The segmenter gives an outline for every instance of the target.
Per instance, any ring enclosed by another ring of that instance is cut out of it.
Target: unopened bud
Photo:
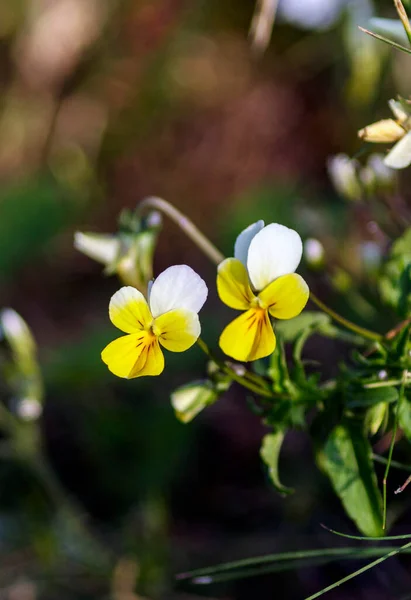
[[[372,436],[377,434],[377,433],[381,428],[386,420],[387,414],[387,405],[385,402],[381,402],[371,407],[367,412],[366,419],[366,426]]]
[[[214,403],[217,399],[218,395],[214,388],[213,384],[207,380],[199,380],[183,386],[174,391],[171,396],[171,402],[177,417],[181,422],[186,423],[190,422],[196,416],[206,407]]]
[[[8,366],[5,377],[10,386],[13,390],[16,397],[22,402],[26,399],[41,404],[43,397],[43,384],[36,354],[36,344],[33,336],[27,324],[17,312],[10,308],[6,308],[0,312],[0,331],[11,351],[11,358],[7,359]]]
[[[107,234],[76,232],[74,236],[74,246],[76,249],[89,257],[106,266],[112,264],[118,256],[120,249],[120,241],[115,235]]]
[[[405,134],[405,129],[398,124],[394,119],[385,119],[369,125],[358,132],[358,136],[365,141],[375,143],[388,143],[395,142],[402,138]]]
[[[336,191],[344,198],[355,201],[360,199],[362,195],[362,190],[357,173],[358,165],[357,161],[350,159],[346,154],[339,154],[329,159],[327,165],[330,178]]]
[[[0,313],[0,321],[1,331],[9,344],[13,352],[21,356],[31,356],[35,351],[36,345],[30,330],[26,323],[17,312],[10,308],[5,308]]]
[[[144,293],[146,292],[148,283],[153,278],[153,257],[160,226],[162,221],[161,216],[158,212],[153,211],[143,220],[135,214],[125,210],[120,217],[120,232],[114,235],[76,232],[74,240],[75,248],[105,266],[105,274],[117,274],[124,285],[132,285]]]
[[[308,266],[314,269],[319,269],[323,267],[325,254],[324,248],[322,244],[318,239],[312,238],[308,238],[304,243],[304,256]]]
[[[22,398],[18,403],[16,407],[16,413],[22,420],[27,421],[32,421],[36,420],[41,416],[43,408],[40,402],[35,398]]]

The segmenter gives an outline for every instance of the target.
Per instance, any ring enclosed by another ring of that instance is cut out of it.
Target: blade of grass
[[[190,579],[190,583],[203,585],[221,581],[220,575],[224,574],[231,579],[254,576],[261,574],[265,568],[273,568],[273,572],[294,569],[296,565],[300,567],[309,566],[315,560],[327,561],[356,559],[355,560],[384,555],[388,552],[399,550],[389,545],[384,547],[362,548],[357,547],[335,548],[327,548],[303,551],[288,552],[248,558],[181,573],[176,575],[177,581],[186,581]],[[266,565],[271,562],[280,562],[284,565]],[[379,538],[364,538],[370,540]],[[385,540],[388,538],[380,538]]]
[[[323,524],[320,525],[329,532],[342,537],[355,540],[374,542],[377,541],[388,541],[409,539],[411,538],[411,534],[407,534],[394,536],[372,537],[360,536],[352,535],[343,533],[332,529]]]
[[[359,29],[365,33],[395,48],[406,53],[411,54],[411,50],[391,40],[364,28],[360,26],[359,25]]]
[[[381,557],[358,570],[343,578],[331,585],[310,596],[305,598],[304,600],[314,600],[340,586],[348,581],[352,579],[392,557],[411,548],[411,542],[409,542],[401,547],[391,551],[387,554]]]

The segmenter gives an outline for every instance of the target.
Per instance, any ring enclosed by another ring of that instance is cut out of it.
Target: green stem
[[[244,387],[257,394],[269,398],[278,398],[279,396],[274,394],[266,388],[261,387],[257,385],[250,381],[244,376],[239,375],[235,370],[230,367],[225,363],[214,356],[210,350],[205,342],[200,338],[198,338],[197,343],[201,349],[213,362],[217,364],[220,369],[231,377],[235,381]]]
[[[186,234],[204,253],[210,260],[218,265],[224,260],[224,256],[221,253],[208,239],[194,224],[194,223],[181,212],[168,202],[158,197],[148,197],[138,205],[138,210],[142,211],[146,209],[153,209],[161,211],[165,214],[181,228]]]
[[[194,224],[189,218],[167,201],[158,197],[148,197],[141,202],[136,209],[140,212],[149,209],[159,210],[165,214],[179,226],[182,231],[198,246],[211,261],[218,265],[226,258]],[[310,291],[310,298],[316,305],[333,319],[338,322],[346,328],[368,339],[379,341],[383,339],[382,335],[356,325],[338,314],[327,306]]]
[[[387,464],[384,475],[383,484],[383,529],[386,530],[387,502],[387,481],[391,463],[394,448],[397,434],[399,417],[399,410],[402,398],[403,398],[405,389],[405,383],[407,378],[408,370],[403,371],[402,381],[399,393],[399,395],[396,407],[394,427],[393,426],[392,437],[387,460]]]
[[[326,305],[310,290],[310,298],[312,302],[318,306],[321,310],[327,314],[333,319],[339,323],[346,328],[360,335],[365,338],[376,341],[380,341],[383,339],[383,335],[382,335],[359,326],[346,319],[337,313]]]

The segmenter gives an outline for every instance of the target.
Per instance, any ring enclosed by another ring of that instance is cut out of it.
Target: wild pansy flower
[[[269,355],[275,350],[276,340],[269,315],[279,319],[290,319],[298,315],[306,305],[309,295],[309,289],[303,278],[294,272],[299,265],[302,255],[302,240],[297,232],[282,225],[274,223],[264,226],[264,221],[258,221],[247,228],[237,237],[234,250],[234,258],[225,259],[218,267],[217,286],[219,297],[225,304],[234,309],[245,311],[225,328],[220,338],[220,346],[226,355],[240,361],[252,361]]]
[[[119,377],[128,378],[159,375],[164,370],[164,357],[160,345],[172,352],[182,352],[190,348],[199,337],[201,330],[198,314],[207,297],[208,289],[202,278],[189,267],[185,265],[176,265],[168,268],[155,279],[149,289],[147,302],[142,293],[130,286],[123,287],[112,296],[109,307],[109,315],[113,324],[127,334],[110,343],[103,351],[101,356],[111,372]]]

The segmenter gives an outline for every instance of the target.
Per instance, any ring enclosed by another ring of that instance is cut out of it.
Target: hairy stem
[[[148,197],[141,202],[138,206],[138,210],[142,211],[146,209],[153,209],[161,211],[165,214],[180,227],[180,228],[204,253],[212,262],[219,264],[224,260],[224,256],[193,223],[190,219],[168,202],[158,197]]]
[[[380,341],[383,339],[383,335],[382,335],[359,326],[346,319],[337,313],[326,305],[310,290],[310,298],[313,303],[324,312],[329,315],[332,319],[336,321],[346,328],[360,335],[365,338],[375,341]]]

